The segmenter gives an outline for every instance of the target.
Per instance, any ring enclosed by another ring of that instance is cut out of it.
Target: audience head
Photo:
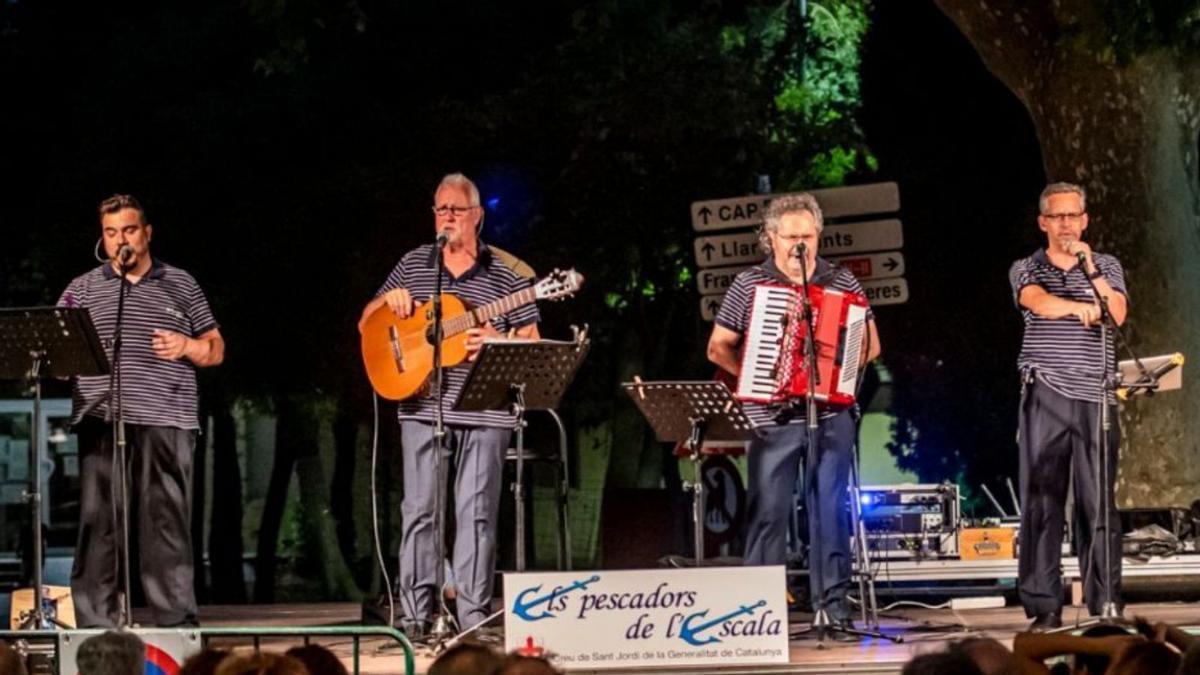
[[[957,651],[939,652],[923,654],[915,657],[908,662],[901,671],[902,675],[983,675],[983,673],[967,655]]]
[[[429,668],[428,675],[489,675],[497,670],[503,661],[503,657],[495,651],[483,645],[463,643],[455,646],[447,650],[439,656]]]
[[[1073,675],[1103,675],[1109,667],[1109,656],[1101,654],[1075,654],[1074,661]],[[1129,635],[1129,631],[1120,626],[1102,623],[1090,627],[1081,633],[1081,637],[1096,638]]]
[[[979,669],[985,675],[1018,675],[1018,664],[1012,652],[1000,642],[992,638],[980,637],[974,637],[962,640],[952,644],[948,651],[960,653],[968,657]]]
[[[108,631],[88,638],[81,643],[76,654],[76,661],[79,672],[91,675],[140,675],[144,674],[145,654],[145,643],[135,634],[123,631]]]
[[[545,658],[524,656],[517,654],[509,654],[504,660],[495,675],[561,675],[560,671],[556,670]]]
[[[280,654],[265,652],[252,652],[241,654],[236,653],[225,658],[216,669],[215,675],[310,675],[303,664],[293,657]]]
[[[1180,655],[1163,643],[1150,641],[1138,641],[1126,648],[1115,657],[1105,675],[1159,675],[1175,673],[1179,667],[1181,660]]]
[[[1183,654],[1180,665],[1177,671],[1179,675],[1200,675],[1200,642],[1195,642]]]
[[[230,654],[228,651],[208,648],[194,654],[185,661],[180,670],[179,675],[214,675],[219,664]]]
[[[0,640],[0,675],[27,675],[27,670],[22,656],[5,641]]]
[[[288,650],[286,654],[302,662],[308,671],[310,675],[348,675],[348,671],[339,659],[328,649],[322,646],[314,644],[310,644],[300,647],[295,647]]]

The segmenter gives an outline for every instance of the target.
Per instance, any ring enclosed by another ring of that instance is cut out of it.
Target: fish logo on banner
[[[693,646],[700,646],[722,641],[718,636],[704,636],[700,634],[714,627],[719,626],[740,616],[745,615],[753,616],[755,610],[766,605],[766,600],[761,600],[751,605],[743,605],[736,609],[716,618],[696,624],[708,614],[709,610],[705,610],[688,615],[680,625],[679,638]]]
[[[543,589],[541,584],[524,590],[519,593],[514,601],[512,613],[524,620],[531,622],[554,617],[553,611],[562,611],[565,607],[566,595],[576,590],[584,590],[590,585],[600,580],[600,575],[594,575],[586,579],[579,580],[565,586],[559,586],[547,593],[540,595],[536,595]],[[546,609],[535,614],[531,611],[546,604]],[[555,603],[560,597],[564,602]]]

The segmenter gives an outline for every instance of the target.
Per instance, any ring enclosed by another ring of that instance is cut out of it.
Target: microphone
[[[799,258],[804,258],[806,254],[807,250],[806,244],[804,242],[800,242],[793,248],[792,257]]]
[[[1085,267],[1087,258],[1083,251],[1076,251],[1076,257],[1078,262],[1081,267]]]
[[[439,248],[443,247],[447,244],[449,237],[448,233],[443,230],[437,234],[436,240],[436,244]]]
[[[135,252],[129,244],[122,244],[118,249],[116,257],[120,265],[124,267],[128,266]]]

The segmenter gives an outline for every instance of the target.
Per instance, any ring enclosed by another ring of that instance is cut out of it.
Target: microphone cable
[[[373,405],[373,425],[371,463],[371,500],[373,537],[377,560],[383,579],[388,602],[388,628],[395,628],[395,602],[392,589],[392,584],[383,553],[379,528],[377,475],[379,436],[379,404],[377,392],[372,391]]]

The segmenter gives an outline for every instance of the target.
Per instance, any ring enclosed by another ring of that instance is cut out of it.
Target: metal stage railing
[[[352,661],[350,671],[353,675],[359,675],[361,670],[362,641],[368,639],[389,639],[398,644],[403,651],[404,663],[404,675],[414,675],[416,670],[414,653],[412,645],[404,634],[397,630],[382,626],[304,626],[282,627],[221,626],[176,629],[179,633],[197,637],[205,648],[214,639],[239,639],[250,642],[256,651],[260,650],[264,640],[288,638],[299,639],[307,646],[314,638],[349,638],[352,644]],[[0,634],[1,639],[11,644],[22,641],[32,644],[42,643],[42,650],[53,654],[56,673],[61,659],[60,652],[62,639],[68,636],[79,639],[102,632],[97,630],[2,630]],[[163,633],[164,629],[155,628],[146,632]]]

